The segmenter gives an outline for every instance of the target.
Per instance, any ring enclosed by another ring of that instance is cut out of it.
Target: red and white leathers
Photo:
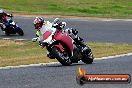
[[[46,30],[48,30],[52,32],[53,34],[56,30],[56,28],[52,27],[53,24],[51,22],[47,21],[45,21],[42,26],[42,28],[41,26],[38,30],[37,28],[36,36],[40,38],[37,39],[41,39],[38,41],[43,41],[44,39],[43,35]]]
[[[6,25],[5,25],[7,22],[7,17],[13,17],[12,14],[9,14],[5,12],[1,9],[0,10],[0,26],[2,29],[3,31],[6,27]]]

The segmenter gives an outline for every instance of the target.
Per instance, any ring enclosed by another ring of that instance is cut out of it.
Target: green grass
[[[7,9],[5,10],[16,12],[30,14],[49,14],[55,15],[57,14],[62,15],[66,15],[83,16],[88,16],[101,17],[105,17],[122,18],[132,18],[132,0],[0,0],[0,8]]]
[[[50,62],[54,62],[57,60],[52,60],[46,57],[46,49],[41,49],[38,45],[38,43],[34,43],[30,41],[25,41],[21,42],[21,41],[3,40],[0,40],[0,67],[8,66],[21,65],[30,64],[45,63]],[[101,57],[105,56],[121,54],[132,52],[132,44],[121,44],[105,43],[97,43],[91,42],[93,43],[88,43],[88,44],[92,49],[94,56],[94,57],[98,58],[96,57]]]

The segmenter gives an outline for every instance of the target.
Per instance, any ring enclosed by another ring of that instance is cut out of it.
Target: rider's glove
[[[58,24],[56,23],[52,25],[52,27],[57,28]]]
[[[39,38],[32,38],[32,42],[36,42],[38,39]]]

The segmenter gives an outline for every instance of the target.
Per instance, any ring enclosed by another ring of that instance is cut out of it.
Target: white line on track
[[[109,59],[122,57],[127,56],[132,56],[132,53],[126,53],[128,54],[123,54],[112,56],[103,57],[99,58],[94,58],[97,60]]]
[[[87,20],[93,20],[106,21],[132,21],[132,19],[127,18],[125,19],[117,19],[109,18],[105,18],[91,17],[81,17],[71,16],[67,16],[53,15],[41,15],[44,16],[46,18],[57,18],[55,17],[59,18],[63,19],[61,18],[66,19],[77,19],[81,20],[79,19],[84,20],[84,19]],[[25,18],[26,19],[34,18],[38,15],[18,15],[16,14],[17,17]]]
[[[132,19],[99,19],[102,21],[132,21]]]
[[[30,67],[35,66],[43,66],[52,65],[61,64],[58,62],[51,62],[49,63],[45,63],[33,64],[25,65],[13,66],[0,67],[0,69],[5,69],[18,68]]]
[[[6,38],[1,38],[4,40],[11,40],[20,41],[24,41],[28,39],[18,39]]]
[[[50,63],[46,63],[32,64],[26,65],[12,66],[0,67],[0,69],[5,69],[18,68],[30,67],[35,66],[41,66],[54,65],[61,64],[58,62],[52,62]],[[132,53],[126,53],[128,54],[124,54],[112,56],[98,58],[95,58],[95,60],[100,60],[109,59],[122,57],[127,56],[132,56]]]

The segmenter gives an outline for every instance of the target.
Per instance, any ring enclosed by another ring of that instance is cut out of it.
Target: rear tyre
[[[72,64],[71,59],[70,59],[67,51],[65,49],[64,53],[60,52],[60,51],[57,47],[53,47],[52,50],[54,57],[64,66],[68,66]]]
[[[87,64],[92,64],[92,63],[94,59],[93,54],[91,50],[90,48],[90,50],[88,49],[83,52],[83,56],[82,61]]]
[[[10,35],[9,31],[5,31],[5,35],[9,36]]]
[[[24,34],[23,30],[19,27],[17,29],[17,33],[21,36],[25,35]]]

